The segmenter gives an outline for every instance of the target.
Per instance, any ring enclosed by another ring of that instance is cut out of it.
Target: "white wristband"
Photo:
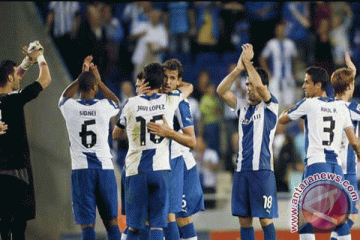
[[[46,63],[46,61],[43,55],[41,55],[37,57],[37,61],[40,66],[40,63]]]
[[[22,62],[20,65],[21,68],[26,71],[29,69],[32,64],[28,61],[28,57],[26,57]]]

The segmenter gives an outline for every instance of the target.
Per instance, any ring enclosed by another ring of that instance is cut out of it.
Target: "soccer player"
[[[96,207],[98,207],[99,213],[103,221],[107,231],[108,239],[120,239],[120,232],[117,219],[118,213],[118,201],[117,188],[113,164],[108,139],[110,119],[119,112],[119,99],[105,85],[101,80],[97,67],[92,62],[92,56],[89,56],[84,59],[83,71],[76,80],[69,85],[63,92],[59,101],[59,107],[65,119],[70,141],[70,149],[72,164],[72,172],[71,176],[72,184],[72,192],[73,210],[76,223],[81,225],[82,231],[82,239],[91,240],[96,238],[95,229]],[[96,98],[98,92],[102,93],[105,98],[100,100]],[[73,99],[78,92],[80,93],[80,99]]]
[[[129,141],[129,148],[125,162],[126,169],[125,190],[125,204],[126,220],[129,227],[127,240],[138,239],[140,230],[144,228],[146,220],[149,222],[150,232],[151,239],[163,239],[163,230],[167,225],[167,216],[169,212],[169,204],[168,181],[170,169],[170,140],[166,138],[157,136],[149,131],[147,127],[147,122],[173,122],[174,113],[183,97],[179,91],[166,94],[160,93],[164,80],[163,66],[157,63],[152,63],[144,67],[145,79],[145,83],[148,83],[150,90],[147,94],[143,94],[135,97],[129,98],[123,109],[117,126],[126,131]]]
[[[333,173],[344,178],[341,166],[341,160],[339,157],[343,131],[345,132],[350,144],[359,158],[360,154],[360,143],[354,132],[354,127],[351,121],[349,111],[344,101],[337,99],[326,97],[326,89],[329,83],[329,76],[324,69],[316,67],[309,67],[306,71],[303,88],[305,91],[305,98],[297,103],[295,107],[284,111],[279,118],[279,124],[285,124],[300,118],[304,119],[306,144],[306,153],[304,179],[314,174],[324,172]],[[314,229],[311,224],[304,221],[303,215],[299,215],[299,232],[301,240],[315,239]],[[343,224],[336,227],[335,231],[342,234],[343,239],[348,239],[346,235],[349,231],[348,224]],[[336,94],[343,94],[345,89],[343,89]]]
[[[264,232],[264,239],[276,239],[276,231],[272,219],[278,217],[278,212],[275,177],[273,170],[273,162],[272,145],[275,133],[277,123],[278,107],[278,103],[276,99],[268,90],[268,74],[262,69],[256,68],[252,65],[251,61],[254,55],[252,44],[246,44],[242,46],[243,51],[236,66],[233,71],[224,78],[217,88],[217,92],[220,96],[230,108],[235,109],[239,119],[239,146],[238,155],[232,190],[232,214],[239,217],[241,239],[254,240],[253,218],[258,217]],[[247,99],[242,99],[238,98],[230,90],[231,86],[243,70],[246,70],[248,75],[246,82],[247,94]]]
[[[171,164],[170,187],[171,198],[170,205],[170,213],[168,227],[164,229],[165,239],[176,239],[178,229],[181,239],[197,239],[194,225],[191,216],[196,213],[204,210],[204,200],[199,175],[197,169],[195,160],[189,148],[194,148],[196,144],[196,140],[193,119],[191,115],[189,102],[183,99],[180,103],[178,108],[175,113],[174,120],[174,129],[172,129],[166,124],[149,123],[148,126],[150,132],[162,137],[172,138],[171,147]],[[163,63],[166,78],[163,90],[166,93],[170,92],[179,88],[180,84],[183,84],[184,67],[178,59],[169,59]]]
[[[26,56],[19,67],[12,60],[5,60],[0,63],[0,119],[4,124],[0,137],[0,190],[1,194],[0,201],[0,227],[1,239],[6,240],[12,239],[17,240],[25,239],[25,233],[28,220],[34,219],[36,214],[34,188],[29,146],[27,136],[24,112],[24,108],[25,104],[37,98],[41,91],[47,87],[51,82],[50,72],[46,61],[43,54],[44,49],[38,41],[32,43],[28,46],[24,46],[23,50]],[[37,61],[39,68],[39,75],[36,81],[20,90],[20,83],[26,71]]]
[[[345,61],[348,68],[343,68],[336,70],[333,74],[331,78],[331,83],[333,87],[335,92],[336,98],[340,99],[346,102],[346,104],[350,110],[350,116],[352,120],[357,138],[358,136],[358,128],[360,121],[360,106],[357,102],[353,101],[349,101],[352,96],[354,89],[354,80],[356,73],[356,68],[354,64],[351,60],[350,54],[346,53],[345,57]],[[343,146],[340,151],[339,156],[341,159],[341,164],[345,180],[348,180],[350,184],[354,187],[354,191],[358,192],[357,180],[356,175],[356,168],[357,160],[356,155],[354,151],[348,142],[347,136],[343,136]],[[345,236],[351,234],[350,230],[354,223],[357,217],[358,211],[356,207],[357,201],[352,201],[351,205],[351,209],[350,216],[347,222],[348,228],[348,232],[343,232],[333,231],[331,234],[331,240],[334,240],[345,235]]]

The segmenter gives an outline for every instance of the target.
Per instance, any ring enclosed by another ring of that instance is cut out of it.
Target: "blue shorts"
[[[358,192],[357,179],[356,174],[346,174],[345,173],[344,178],[349,181],[350,185],[352,185],[354,187],[354,191]],[[358,209],[356,207],[356,203],[359,201],[350,201],[352,202],[351,205],[351,212],[349,213],[354,214],[358,214]]]
[[[303,180],[310,176],[311,176],[317,173],[321,173],[323,172],[330,173],[334,173],[342,177],[342,180],[344,177],[343,172],[341,166],[337,164],[332,164],[328,163],[323,162],[319,163],[316,163],[306,166],[303,176]]]
[[[232,192],[232,215],[240,217],[278,218],[278,206],[276,190],[276,184],[274,172],[269,170],[261,170],[259,171],[247,171],[235,172],[234,176]]]
[[[184,160],[182,156],[173,159],[171,159],[170,163],[171,167],[171,171],[169,177],[169,183],[170,205],[170,213],[176,213],[181,211],[182,209],[182,199],[184,184],[184,174],[185,164]]]
[[[184,171],[184,186],[182,200],[182,208],[181,212],[176,213],[176,217],[187,217],[192,215],[200,211],[204,211],[204,197],[202,188],[198,171],[196,166],[195,166],[189,170],[187,170],[185,166]]]
[[[154,171],[152,172],[140,173],[136,175],[126,177],[125,188],[125,208],[127,225],[135,229],[144,229],[146,220],[149,222],[150,227],[161,228],[167,227],[167,216],[169,212],[169,205],[168,182],[170,171]]]
[[[118,215],[118,200],[116,180],[114,170],[90,169],[81,169],[77,170],[72,170],[71,178],[72,194],[73,210],[76,223],[81,225],[95,223],[96,217],[96,207],[98,207],[99,214],[103,220],[107,221],[117,217]]]
[[[121,172],[121,182],[120,189],[121,197],[120,195],[121,199],[120,199],[121,201],[121,215],[126,215],[125,212],[125,183],[126,171],[126,167],[124,166]]]

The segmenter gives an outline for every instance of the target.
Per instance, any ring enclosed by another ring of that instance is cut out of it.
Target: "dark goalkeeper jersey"
[[[40,83],[34,82],[26,87],[25,89],[19,91],[6,94],[0,94],[0,107],[1,121],[5,122],[8,126],[8,129],[4,135],[0,135],[0,170],[12,170],[19,169],[30,166],[29,148],[26,129],[24,113],[24,105],[28,102],[36,98],[43,89]]]

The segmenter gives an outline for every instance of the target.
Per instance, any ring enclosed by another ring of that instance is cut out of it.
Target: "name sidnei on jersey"
[[[96,116],[96,111],[94,110],[90,111],[79,111],[79,115],[82,116]]]
[[[137,112],[140,111],[150,111],[165,110],[165,104],[159,104],[161,105],[145,106],[139,105],[137,111]]]

